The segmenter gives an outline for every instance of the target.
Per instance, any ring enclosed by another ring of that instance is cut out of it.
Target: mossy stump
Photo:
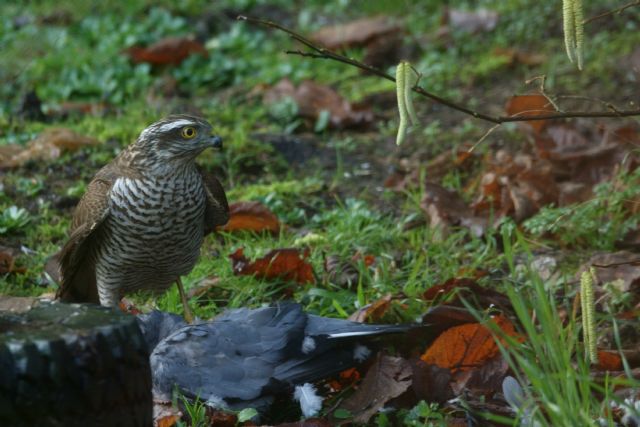
[[[0,426],[152,426],[151,376],[148,350],[135,318],[112,309],[93,305],[30,301],[1,297],[0,302]]]

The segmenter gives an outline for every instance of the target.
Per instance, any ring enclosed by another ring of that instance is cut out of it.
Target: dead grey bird
[[[356,365],[368,358],[371,351],[364,345],[383,335],[402,333],[418,328],[425,328],[425,325],[372,325],[306,314],[298,303],[282,303],[267,308],[230,310],[210,322],[181,326],[177,324],[172,328],[173,321],[165,315],[152,315],[138,316],[144,332],[160,340],[151,353],[154,398],[169,401],[175,388],[187,397],[200,399],[214,406],[236,409],[251,407],[261,410],[268,407],[276,395],[331,376]],[[309,414],[303,407],[303,413]]]
[[[179,277],[190,272],[197,261],[204,236],[213,231],[215,227],[226,223],[229,217],[228,206],[224,190],[216,178],[202,171],[195,163],[196,156],[207,148],[222,148],[221,137],[212,135],[212,126],[204,119],[187,115],[174,115],[152,124],[141,132],[138,139],[98,172],[88,186],[74,213],[69,239],[60,252],[52,258],[57,269],[48,266],[47,271],[54,270],[52,276],[59,276],[61,284],[56,296],[64,302],[91,302],[109,306],[117,305],[124,294],[140,290],[163,291],[174,283],[178,284],[187,319],[192,318]]]

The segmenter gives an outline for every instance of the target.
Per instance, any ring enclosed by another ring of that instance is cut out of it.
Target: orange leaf
[[[525,95],[513,96],[508,102],[506,108],[507,114],[511,116],[538,116],[556,112],[553,106],[545,96],[538,94],[533,94],[529,95]],[[527,121],[526,123],[531,126],[535,133],[539,133],[543,129],[547,122],[543,120],[536,120],[534,121]]]
[[[337,378],[328,382],[333,391],[340,391],[346,387],[354,384],[361,379],[361,375],[359,371],[355,368],[350,368],[341,372],[340,372]]]
[[[309,255],[308,249],[302,254],[300,250],[291,248],[272,250],[263,257],[251,262],[243,255],[243,248],[239,248],[237,251],[230,255],[232,261],[234,273],[238,275],[254,275],[258,278],[269,280],[278,279],[293,281],[300,284],[315,283],[315,279],[312,267],[306,260]]]
[[[370,254],[363,254],[358,251],[351,258],[352,262],[356,262],[360,260],[362,260],[365,266],[369,267],[373,265],[375,262],[375,256]]]
[[[621,371],[623,368],[622,360],[619,354],[615,353],[617,352],[602,350],[598,350],[598,362],[597,369],[603,371]]]
[[[390,308],[392,299],[392,294],[388,294],[383,297],[361,308],[350,316],[349,320],[362,323],[380,321]]]
[[[232,231],[241,230],[259,232],[264,231],[268,231],[272,233],[278,233],[280,226],[278,218],[265,206],[259,202],[255,201],[244,201],[231,204],[229,208],[230,212],[230,219],[228,223],[220,229],[227,231]]]
[[[472,323],[453,327],[441,334],[420,358],[427,363],[450,369],[454,372],[479,367],[498,353],[499,349],[494,337],[489,329],[478,323]],[[511,336],[518,336],[510,321],[503,316],[497,316],[492,319],[502,331]]]
[[[137,46],[134,46],[126,50],[133,62],[138,63],[144,62],[156,65],[178,65],[193,53],[198,53],[205,57],[209,54],[200,42],[188,38],[170,37],[161,40],[145,48]]]

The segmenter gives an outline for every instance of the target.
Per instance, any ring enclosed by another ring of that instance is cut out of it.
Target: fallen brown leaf
[[[362,307],[349,316],[348,320],[361,323],[374,322],[380,321],[390,308],[392,299],[393,299],[392,294],[388,294],[383,297],[373,302]]]
[[[618,281],[620,290],[626,292],[640,285],[640,255],[629,251],[619,251],[612,253],[602,253],[592,256],[579,270],[580,274],[591,266],[594,266],[598,283],[604,283]]]
[[[520,95],[514,96],[507,102],[506,111],[509,116],[537,116],[552,113],[556,111],[552,104],[544,95],[538,94],[532,94],[528,95]],[[527,124],[537,133],[541,131],[545,126],[548,121],[542,120],[537,120],[535,121],[531,121],[521,122]]]
[[[178,65],[189,56],[196,53],[200,54],[206,58],[209,54],[200,42],[184,37],[170,37],[158,41],[147,47],[134,46],[127,49],[126,52],[134,63],[138,63],[145,62],[154,65]]]
[[[418,401],[423,400],[427,402],[435,402],[441,404],[454,397],[453,391],[450,385],[452,378],[451,373],[449,369],[439,367],[436,365],[428,364],[422,360],[418,359],[411,362],[412,374],[412,389]]]
[[[233,203],[229,206],[230,216],[229,222],[220,229],[226,231],[250,231],[259,232],[266,231],[277,234],[280,228],[280,223],[278,219],[266,206],[259,202],[255,201],[242,201]]]
[[[290,80],[285,78],[264,93],[264,103],[272,104],[291,97],[298,105],[298,114],[302,117],[315,122],[323,111],[328,111],[330,115],[329,124],[332,128],[340,129],[351,128],[359,128],[367,126],[373,122],[373,114],[368,107],[357,108],[331,88],[308,80],[304,81],[296,88]]]
[[[207,408],[206,414],[209,422],[208,427],[234,427],[238,425],[238,419],[236,414],[222,410],[218,410],[213,408]]]
[[[339,257],[335,255],[330,255],[325,258],[324,267],[326,273],[326,277],[328,281],[341,287],[348,288],[358,283],[359,275],[357,267],[351,261],[343,260]]]
[[[22,274],[26,272],[26,267],[15,267],[15,258],[18,253],[18,251],[9,247],[0,246],[0,275],[4,274],[15,273]]]
[[[521,64],[529,66],[537,66],[543,64],[547,59],[544,54],[520,51],[520,50],[512,48],[496,48],[493,53],[497,56],[500,56],[508,58],[510,66],[511,65]]]
[[[425,185],[425,191],[420,206],[426,213],[430,220],[430,226],[437,229],[439,233],[438,237],[444,239],[449,233],[451,227],[465,227],[469,229],[472,234],[479,237],[483,235],[487,224],[486,220],[474,215],[471,209],[457,192],[446,189],[438,184],[427,182]]]
[[[372,365],[367,372],[360,386],[355,393],[340,403],[337,409],[343,409],[349,411],[352,415],[354,423],[367,423],[372,416],[390,400],[399,396],[407,390],[411,385],[412,370],[409,362],[403,358],[393,357],[379,353]]]
[[[443,297],[455,291],[455,299],[449,303],[461,305],[460,298],[461,296],[470,301],[475,301],[483,308],[488,308],[492,306],[500,307],[507,310],[511,305],[507,296],[495,290],[481,286],[473,279],[469,278],[451,278],[442,284],[436,285],[431,287],[424,292],[423,297],[425,300],[430,301]]]
[[[0,146],[0,168],[12,168],[20,166],[29,161],[42,160],[52,160],[57,158],[65,151],[73,151],[86,146],[99,145],[99,141],[93,138],[81,135],[69,129],[63,128],[52,128],[44,131],[35,139],[31,141],[25,146],[15,144],[11,144]]]
[[[495,223],[505,216],[509,216],[520,222],[534,215],[541,207],[557,202],[559,195],[559,190],[556,184],[553,166],[549,161],[537,158],[528,154],[512,154],[504,150],[499,150],[492,158],[487,171],[482,175],[479,194],[473,202],[472,207],[475,214],[492,217]]]
[[[500,354],[497,355],[482,363],[482,365],[474,369],[456,371],[453,375],[451,387],[455,395],[461,394],[465,389],[476,395],[491,396],[502,389],[502,383],[509,369],[508,364]]]
[[[360,47],[368,45],[378,39],[392,35],[401,29],[399,25],[391,21],[388,16],[375,16],[358,19],[347,24],[336,25],[325,27],[316,32],[310,36],[311,39],[331,50],[352,47]]]
[[[268,280],[279,279],[293,281],[299,284],[315,283],[315,278],[312,267],[306,260],[309,255],[308,249],[303,252],[295,248],[278,249],[272,250],[264,256],[252,262],[247,259],[243,253],[243,248],[238,248],[230,257],[232,261],[233,269],[234,273],[238,275],[255,275],[255,277]]]
[[[182,416],[182,413],[169,402],[168,403],[158,402],[154,402],[153,411],[154,427],[171,427],[175,426]]]
[[[477,319],[465,308],[444,304],[430,308],[422,318],[422,323],[424,324],[433,325],[434,333],[439,333],[436,331],[443,331],[455,326],[470,323],[476,323]]]
[[[623,369],[622,359],[618,353],[616,352],[604,350],[598,350],[598,363],[596,368],[601,371],[619,371]]]
[[[108,111],[110,107],[106,102],[83,102],[67,101],[60,104],[56,109],[52,111],[53,115],[63,116],[74,115],[83,115],[87,114],[92,115],[101,115]]]
[[[420,358],[427,363],[450,369],[454,373],[480,367],[499,353],[499,348],[491,331],[481,323],[472,323],[453,327],[441,334]],[[514,337],[518,336],[511,322],[505,316],[496,316],[492,320],[506,335]]]

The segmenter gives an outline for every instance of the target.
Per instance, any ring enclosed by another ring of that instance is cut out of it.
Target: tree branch
[[[631,7],[640,6],[640,0],[635,0],[616,9],[611,10],[600,14],[590,18],[583,21],[583,24],[588,24],[596,20],[615,14],[621,14],[625,10]]]
[[[636,116],[640,116],[640,109],[632,110],[619,110],[595,112],[580,111],[570,112],[563,112],[535,115],[494,116],[475,111],[466,106],[441,97],[426,90],[417,85],[412,88],[412,91],[443,105],[476,118],[497,124],[512,122],[546,120],[552,120],[581,117],[610,117],[614,118]],[[320,46],[298,33],[275,22],[238,15],[237,19],[251,23],[276,29],[285,33],[311,50],[307,52],[297,50],[285,52],[290,54],[319,59],[329,59],[355,67],[395,83],[394,77],[379,69],[351,58],[342,55]]]

